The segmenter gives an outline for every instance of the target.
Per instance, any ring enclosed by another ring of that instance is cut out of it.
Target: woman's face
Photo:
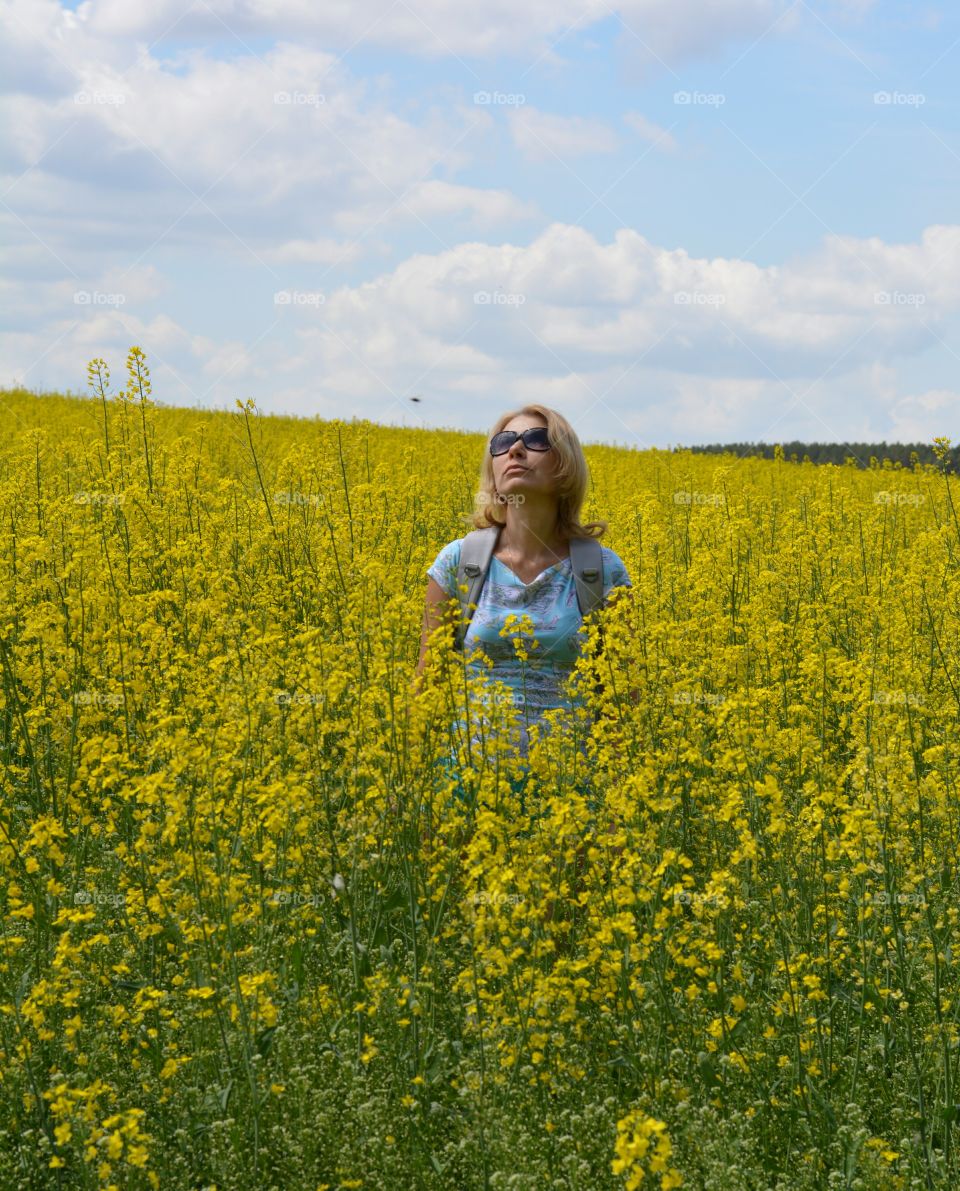
[[[522,438],[518,438],[506,453],[492,458],[496,491],[503,496],[521,493],[529,497],[537,493],[552,494],[554,489],[554,478],[558,461],[557,451],[551,447],[546,451],[528,450]],[[518,415],[501,428],[519,433],[531,427],[546,427],[546,420],[536,415]]]

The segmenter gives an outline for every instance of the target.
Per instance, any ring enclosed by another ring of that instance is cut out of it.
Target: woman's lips
[[[505,474],[509,474],[513,471],[524,471],[528,470],[520,465],[512,465],[506,470]]]

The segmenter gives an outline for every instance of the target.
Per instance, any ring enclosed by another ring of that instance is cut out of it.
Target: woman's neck
[[[501,531],[498,540],[498,549],[508,552],[512,556],[518,558],[540,559],[564,553],[567,547],[567,541],[557,531],[555,521],[549,525],[533,525],[528,521],[515,520],[511,522],[508,514],[508,522]]]

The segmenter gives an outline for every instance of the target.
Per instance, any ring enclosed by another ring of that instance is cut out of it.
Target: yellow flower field
[[[0,872],[0,1188],[414,1189],[928,1189],[960,1186],[960,992],[957,969],[960,820],[960,534],[957,481],[935,466],[862,468],[587,446],[593,485],[583,519],[601,518],[634,583],[633,594],[594,618],[575,680],[589,693],[588,713],[554,712],[555,731],[531,748],[537,813],[522,815],[512,785],[511,710],[485,676],[468,679],[445,628],[435,633],[422,691],[412,694],[428,568],[443,545],[468,531],[484,444],[482,435],[261,416],[250,401],[227,413],[166,408],[153,400],[144,353],[133,348],[119,394],[100,360],[89,365],[90,397],[0,393]],[[490,716],[481,747],[454,739],[471,804],[452,797],[450,725],[483,699]],[[523,623],[508,625],[520,655],[531,643]]]

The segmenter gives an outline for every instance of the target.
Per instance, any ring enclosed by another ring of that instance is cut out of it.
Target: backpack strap
[[[496,525],[471,531],[463,538],[457,576],[457,586],[461,609],[461,622],[457,627],[456,638],[457,648],[462,649],[465,636],[475,608],[468,607],[479,603],[480,595],[502,527]],[[569,542],[571,565],[574,574],[577,596],[581,617],[586,616],[602,602],[603,584],[602,551],[597,538],[571,538]],[[463,585],[469,586],[466,594],[462,590]]]
[[[602,550],[599,541],[595,538],[572,537],[569,541],[571,563],[575,580],[579,607],[582,617],[587,615],[602,602],[603,590]]]
[[[502,526],[496,525],[471,531],[463,538],[457,576],[457,591],[461,608],[461,620],[457,627],[456,636],[457,648],[461,649],[474,610],[467,606],[479,603],[481,591]],[[468,584],[468,590],[465,594],[462,589],[464,584]]]

